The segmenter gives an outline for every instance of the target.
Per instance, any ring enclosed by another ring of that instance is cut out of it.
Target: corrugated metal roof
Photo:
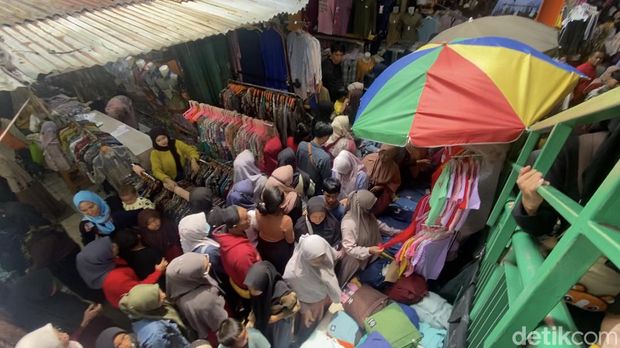
[[[93,10],[130,3],[153,1],[151,0],[52,0],[0,0],[0,6],[3,10],[0,14],[0,25],[12,25],[29,20],[38,20],[56,15],[67,15],[86,10]]]
[[[154,0],[149,2],[135,3],[80,12],[69,16],[59,16],[7,26],[0,27],[0,48],[8,52],[12,63],[26,79],[35,80],[39,74],[47,74],[53,72],[66,72],[96,65],[102,65],[130,55],[136,55],[182,43],[229,31],[247,24],[265,21],[280,13],[293,13],[302,9],[308,0],[196,0],[179,3],[171,0]],[[12,90],[11,84],[3,84],[4,78],[0,75],[0,90]]]

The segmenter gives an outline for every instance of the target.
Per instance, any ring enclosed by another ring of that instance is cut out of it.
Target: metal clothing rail
[[[289,96],[300,100],[301,98],[297,95],[291,92],[280,90],[248,83],[230,79],[228,82],[229,84],[233,84],[250,87],[254,88],[268,91],[272,92]]]
[[[543,259],[536,243],[530,235],[520,231],[512,215],[515,202],[520,201],[521,195],[514,187],[519,172],[543,134],[550,133],[546,142],[533,167],[544,174],[548,172],[575,126],[620,118],[620,89],[615,89],[531,126],[527,139],[498,198],[487,222],[490,229],[478,277],[478,283],[470,316],[471,320],[468,330],[467,347],[504,348],[520,346],[514,341],[515,333],[538,331],[546,327],[543,323],[552,322],[568,331],[575,331],[575,326],[562,299],[568,292],[601,256],[607,257],[616,267],[620,266],[620,166],[620,161],[616,163],[588,202],[582,206],[552,186],[542,186],[537,191],[570,225],[548,256]],[[558,342],[554,347],[566,347],[565,342]]]

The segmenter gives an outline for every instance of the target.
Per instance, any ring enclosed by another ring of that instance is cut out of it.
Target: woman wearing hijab
[[[176,185],[175,181],[182,179],[184,175],[185,164],[189,161],[191,162],[191,168],[192,172],[196,172],[200,169],[198,163],[199,155],[197,149],[177,139],[172,139],[164,128],[155,128],[150,131],[149,135],[152,141],[153,147],[150,158],[153,174],[157,179],[162,181],[172,188]]]
[[[287,265],[283,277],[295,292],[301,305],[300,314],[302,332],[306,334],[311,333],[313,329],[323,318],[326,309],[332,303],[339,303],[341,292],[336,275],[334,270],[337,258],[337,252],[322,237],[315,235],[303,235],[300,239],[290,260]],[[301,333],[297,336],[304,337]]]
[[[400,169],[395,160],[398,150],[396,147],[383,144],[378,153],[372,153],[363,158],[363,162],[369,177],[370,181],[369,187],[371,192],[379,199],[373,210],[377,216],[384,212],[392,201],[395,194],[401,184]]]
[[[297,160],[295,152],[290,148],[287,147],[278,154],[278,163],[279,167],[287,166],[288,165],[292,166],[294,171],[293,178],[292,186],[299,195],[306,197],[310,197],[314,195],[315,191],[315,185],[307,173],[300,171],[297,167]]]
[[[119,246],[119,254],[121,258],[127,262],[128,266],[132,268],[140,280],[144,280],[146,278],[152,273],[155,266],[161,262],[163,255],[160,251],[154,248],[144,245],[137,231],[126,229],[115,236],[114,241]],[[159,281],[160,287],[165,290],[165,277],[160,277]]]
[[[79,246],[66,232],[60,225],[46,225],[48,226],[27,227],[28,237],[19,244],[19,250],[24,249],[29,257],[31,262],[30,270],[49,269],[52,273],[58,279],[73,292],[86,299],[97,302],[104,302],[103,293],[100,291],[91,289],[87,286],[77,270],[76,263],[76,258],[80,250]]]
[[[224,307],[225,303],[224,298],[220,296],[216,281],[209,274],[211,264],[207,255],[195,253],[187,253],[172,261],[166,270],[167,294],[179,310],[189,325],[197,332],[198,338],[207,338],[210,333],[215,334],[223,321],[229,317]]]
[[[164,260],[154,267],[154,271],[143,280],[139,278],[133,269],[129,267],[126,261],[118,257],[118,245],[112,243],[109,237],[105,237],[96,240],[86,245],[82,251],[77,255],[76,262],[78,270],[80,274],[88,286],[93,289],[102,289],[107,300],[113,307],[118,308],[120,298],[136,285],[143,284],[156,284],[165,269],[168,263]]]
[[[137,340],[134,335],[129,333],[125,330],[118,327],[109,327],[101,332],[97,339],[95,344],[95,348],[132,348],[137,347]]]
[[[371,211],[378,199],[369,191],[363,190],[353,192],[349,196],[349,208],[343,219],[341,224],[342,236],[342,245],[345,252],[345,257],[341,262],[338,276],[341,286],[345,284],[354,276],[357,271],[364,269],[384,251],[376,245],[382,242],[381,233],[391,236],[399,232],[376,219],[375,215]]]
[[[158,211],[151,209],[143,209],[138,215],[138,224],[140,228],[140,233],[142,241],[144,245],[158,250],[169,262],[183,253],[181,248],[178,229],[177,225],[168,220],[162,218]]]
[[[332,170],[333,176],[335,178],[341,183],[341,190],[340,199],[347,197],[352,192],[358,190],[364,190],[368,189],[369,183],[369,179],[363,162],[359,158],[349,151],[343,150],[335,157]]]
[[[226,202],[227,206],[235,205],[243,207],[251,210],[255,209],[256,205],[254,198],[254,182],[250,179],[245,179],[233,185],[227,196]],[[265,176],[261,176],[265,182],[267,178]]]
[[[168,348],[181,347],[187,347],[190,345],[185,335],[192,335],[181,318],[179,314],[167,300],[166,295],[157,285],[151,285],[143,284],[134,287],[124,295],[120,301],[120,308],[122,312],[129,316],[132,321],[133,332],[136,334],[139,346],[150,347],[164,347]]]
[[[337,248],[339,247],[342,239],[341,234],[340,222],[333,216],[329,213],[326,207],[324,197],[317,196],[310,199],[307,203],[307,214],[299,218],[295,225],[294,231],[295,229],[296,240],[299,240],[300,236],[305,234],[318,235],[324,238],[332,247]]]
[[[261,172],[255,162],[255,158],[253,154],[250,150],[244,150],[236,157],[233,163],[234,172],[233,181],[235,183],[253,176],[261,174]]]
[[[55,328],[50,322],[44,326],[27,334],[16,344],[15,348],[82,348],[82,346],[79,342],[72,340],[68,334]]]
[[[296,294],[292,291],[272,264],[266,261],[262,261],[253,265],[246,276],[244,283],[249,289],[251,296],[252,317],[254,321],[254,327],[262,333],[267,338],[274,348],[288,348],[293,338],[292,333],[293,314],[299,309]]]
[[[192,214],[204,212],[206,215],[211,210],[213,206],[212,202],[213,192],[209,188],[203,187],[197,187],[192,190],[189,194],[189,201],[191,209]]]
[[[85,341],[89,341],[89,336],[96,335],[97,328],[102,324],[109,325],[108,321],[98,316],[98,323],[90,324],[99,312],[100,306],[92,307],[75,295],[60,291],[60,287],[49,270],[45,269],[40,269],[32,271],[15,281],[8,289],[3,308],[10,317],[11,322],[27,330],[34,330],[50,322],[59,327],[69,332],[82,331],[81,338]]]
[[[184,253],[188,253],[193,252],[209,256],[215,272],[218,274],[222,273],[220,258],[220,244],[211,238],[211,227],[207,220],[207,213],[199,213],[186,216],[179,222],[179,232],[181,247]]]
[[[80,191],[74,195],[73,200],[74,205],[79,212],[84,216],[79,226],[83,244],[87,244],[99,236],[111,236],[116,230],[135,225],[136,218],[138,212],[113,212],[107,202],[94,192],[88,191]]]
[[[348,116],[338,116],[334,118],[331,124],[333,132],[323,147],[330,153],[332,157],[336,157],[341,151],[346,150],[352,153],[356,153],[357,149],[356,150],[355,140],[352,138]]]
[[[228,278],[230,284],[235,292],[243,299],[251,299],[248,290],[244,283],[245,278],[251,266],[255,263],[261,260],[260,256],[255,246],[249,239],[246,231],[250,230],[250,214],[245,208],[237,206],[231,206],[224,208],[216,208],[208,215],[208,222],[214,227],[213,237],[220,243],[221,263],[224,279]]]
[[[293,252],[295,239],[291,217],[285,214],[286,201],[285,194],[276,187],[270,187],[263,190],[262,202],[257,205],[256,220],[258,232],[258,238],[257,249],[263,259],[272,263],[279,272],[283,272],[285,267]],[[289,192],[296,196],[296,192]]]
[[[294,171],[293,167],[290,165],[285,165],[287,166],[280,167],[273,171],[272,175],[267,180],[265,183],[264,188],[278,188],[284,195],[284,199],[282,203],[283,212],[291,217],[295,221],[302,216],[302,202],[301,197],[293,187]],[[262,199],[262,191],[260,196]]]

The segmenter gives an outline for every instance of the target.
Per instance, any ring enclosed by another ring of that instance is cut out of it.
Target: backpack
[[[372,315],[365,320],[365,328],[368,333],[378,332],[390,343],[393,348],[401,348],[416,347],[421,340],[422,336],[401,308],[399,304],[395,303],[391,303],[387,307]]]
[[[389,298],[395,301],[409,305],[420,302],[426,295],[428,291],[427,285],[425,279],[421,276],[415,273],[410,276],[400,278],[387,293]]]
[[[367,285],[362,285],[348,300],[343,303],[344,311],[353,318],[360,327],[364,327],[367,318],[384,308],[388,304],[389,299],[386,295]]]

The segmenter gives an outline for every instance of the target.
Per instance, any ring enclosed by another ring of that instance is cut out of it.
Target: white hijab
[[[197,248],[201,246],[210,245],[214,246],[218,248],[220,247],[219,243],[208,237],[211,228],[206,219],[205,212],[200,212],[202,213],[193,214],[186,216],[180,221],[178,227],[181,245],[184,253],[192,252]]]
[[[333,249],[325,239],[317,235],[302,235],[299,240],[294,252],[285,269],[283,277],[296,293],[300,301],[311,304],[319,302],[329,297],[333,303],[340,303],[341,290],[335,272],[335,265],[337,256],[337,252]],[[320,256],[324,256],[323,264],[318,268],[309,263]]]
[[[65,346],[63,345],[57,335],[55,330],[52,325],[48,323],[44,326],[27,334],[19,340],[15,347],[18,348],[82,348],[81,344],[75,341],[69,341],[69,345]]]
[[[255,162],[255,158],[253,153],[249,150],[244,150],[236,157],[233,163],[234,172],[233,181],[235,183],[246,179],[256,175],[261,174],[260,170],[257,166]]]
[[[336,157],[334,160],[332,170],[335,178],[338,179],[341,184],[341,196],[345,197],[357,189],[356,185],[359,172],[365,171],[365,167],[361,159],[360,159],[350,152],[343,149]]]

